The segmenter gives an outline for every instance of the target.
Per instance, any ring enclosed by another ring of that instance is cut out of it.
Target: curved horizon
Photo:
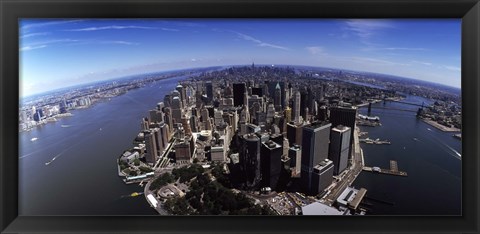
[[[383,74],[436,83],[461,89],[461,20],[457,19],[257,19],[56,19],[19,19],[20,85],[20,96],[26,97],[62,88],[132,75],[175,70],[236,64],[289,64],[293,66],[307,66]]]

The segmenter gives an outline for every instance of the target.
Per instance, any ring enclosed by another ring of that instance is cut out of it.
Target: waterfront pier
[[[384,169],[377,167],[371,167],[365,166],[364,165],[363,170],[366,171],[377,173],[393,175],[400,176],[407,176],[407,173],[403,171],[399,171],[397,161],[393,160],[390,160],[390,169]]]

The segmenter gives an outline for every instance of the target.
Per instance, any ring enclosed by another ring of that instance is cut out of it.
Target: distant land
[[[245,64],[237,64],[233,65],[215,66],[203,67],[199,67],[183,69],[177,69],[145,73],[139,73],[137,74],[97,81],[89,82],[61,88],[49,91],[31,95],[24,97],[20,97],[20,103],[28,102],[39,98],[43,96],[58,93],[64,92],[64,91],[82,87],[90,85],[97,85],[107,83],[114,81],[133,79],[140,78],[146,75],[154,75],[167,74],[172,72],[193,71],[207,71],[215,69],[222,69],[232,67],[238,67],[245,66]],[[420,84],[425,84],[436,87],[442,90],[456,94],[460,94],[461,88],[446,85],[422,80],[413,78],[402,77],[388,74],[377,73],[336,68],[321,67],[301,65],[275,64],[258,64],[258,66],[268,66],[287,67],[308,69],[322,71],[337,71],[350,72],[359,74],[370,75],[375,76],[375,78],[387,78],[397,80],[404,80],[412,82],[416,82]]]

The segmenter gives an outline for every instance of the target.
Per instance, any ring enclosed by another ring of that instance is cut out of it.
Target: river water
[[[135,184],[125,185],[117,174],[116,160],[121,153],[132,146],[132,140],[140,130],[140,119],[148,114],[151,109],[185,77],[178,77],[157,82],[146,87],[134,90],[105,102],[98,103],[87,109],[71,111],[75,116],[62,118],[54,123],[50,123],[27,132],[19,133],[19,215],[153,215],[157,213],[148,205],[143,196],[126,197],[133,192],[142,192],[144,189]],[[415,118],[415,112],[380,109],[373,108],[372,114],[380,117],[383,125],[379,127],[361,127],[362,131],[369,131],[368,137],[391,140],[391,145],[362,145],[367,166],[389,167],[389,160],[397,160],[399,169],[408,173],[408,177],[400,177],[362,172],[353,185],[358,188],[363,187],[368,190],[367,196],[395,204],[386,204],[372,201],[371,214],[458,215],[461,211],[461,160],[456,152],[461,153],[461,141]],[[419,107],[392,102],[374,104],[373,106],[415,110]],[[410,95],[405,101],[419,103],[432,101]],[[44,165],[54,157],[57,159],[50,164]],[[361,108],[360,112],[366,115],[366,108]],[[35,137],[39,139],[33,142],[29,140]]]
[[[397,160],[399,171],[404,171],[408,173],[407,177],[361,172],[353,184],[357,188],[363,187],[367,189],[367,196],[390,203],[383,203],[375,201],[369,201],[372,205],[370,214],[426,215],[461,215],[461,140],[452,137],[453,133],[443,132],[415,117],[416,113],[398,110],[374,109],[376,107],[411,110],[416,111],[419,107],[395,102],[380,102],[372,105],[372,115],[380,117],[382,126],[376,127],[366,127],[360,126],[361,131],[367,131],[368,135],[362,137],[378,138],[391,141],[392,145],[371,145],[361,143],[366,166],[375,166],[388,169],[390,160]],[[407,96],[405,102],[421,104],[424,102],[429,105],[433,101],[415,96]],[[367,114],[367,108],[361,108],[360,113]]]
[[[143,188],[135,184],[125,185],[117,173],[116,159],[126,150],[132,147],[132,142],[140,130],[140,122],[141,118],[148,115],[148,110],[155,108],[156,104],[163,100],[164,96],[175,88],[178,82],[186,77],[176,77],[154,83],[142,88],[130,91],[126,94],[113,98],[109,101],[97,103],[87,109],[74,110],[72,117],[59,118],[57,122],[46,124],[31,131],[19,133],[19,215],[152,215],[157,214],[149,205],[143,196],[131,197],[126,196],[134,192],[143,192]],[[55,160],[46,167],[45,163],[50,161],[55,156]],[[35,141],[30,140],[35,137],[39,139]]]

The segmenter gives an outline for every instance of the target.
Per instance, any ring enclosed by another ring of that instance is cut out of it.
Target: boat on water
[[[33,138],[31,138],[32,143],[33,142],[39,139],[35,137]]]
[[[48,162],[44,164],[47,166],[53,162],[56,158],[55,157],[53,158]]]
[[[129,196],[134,197],[144,194],[142,193],[134,192]]]
[[[72,126],[70,125],[61,125],[61,127],[65,128],[70,127]]]

